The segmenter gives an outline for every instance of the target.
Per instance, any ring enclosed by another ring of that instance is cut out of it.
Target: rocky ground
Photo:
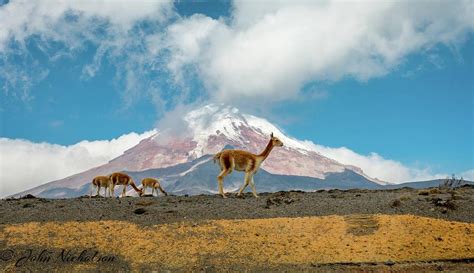
[[[0,264],[6,271],[29,270],[120,271],[138,270],[215,271],[239,270],[262,271],[284,270],[333,271],[364,271],[411,272],[447,270],[451,272],[474,271],[474,187],[466,186],[455,190],[434,188],[418,190],[405,188],[394,190],[333,190],[308,193],[295,191],[291,192],[261,193],[257,200],[247,193],[242,199],[232,195],[226,200],[217,195],[108,198],[43,199],[27,196],[21,199],[0,200],[0,225],[2,232],[0,244]],[[114,261],[98,262],[110,258]]]

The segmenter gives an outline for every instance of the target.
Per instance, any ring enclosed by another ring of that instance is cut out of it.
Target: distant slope
[[[436,180],[421,181],[413,182],[409,182],[398,184],[393,184],[384,186],[384,188],[391,189],[406,187],[417,189],[424,188],[437,187],[441,185],[444,181],[446,179],[434,179]],[[464,184],[470,184],[474,185],[474,182],[470,181],[464,181]]]
[[[328,189],[337,188],[341,189],[356,188],[370,189],[381,188],[379,184],[373,182],[354,172],[349,170],[339,173],[329,173],[325,179],[301,176],[283,175],[272,174],[262,169],[254,175],[257,191],[262,192],[269,192],[295,190],[312,191],[319,189]],[[176,181],[169,185],[169,190],[175,193],[180,194],[218,193],[216,177],[219,171],[218,167],[210,160],[200,165],[193,170],[180,177],[177,177]],[[244,184],[244,172],[234,172],[227,176],[224,181],[224,186],[226,191],[236,191]],[[246,191],[251,191],[249,186]]]

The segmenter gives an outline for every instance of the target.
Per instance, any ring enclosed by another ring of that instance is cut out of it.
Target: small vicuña
[[[107,197],[107,191],[109,191],[110,186],[110,182],[109,177],[105,176],[98,176],[94,178],[93,178],[92,182],[91,189],[90,197],[92,197],[93,189],[96,188],[97,190],[96,196],[100,196],[100,189],[103,188],[104,188],[104,196]]]
[[[146,188],[152,188],[152,195],[153,197],[154,193],[157,189],[161,191],[166,197],[167,195],[167,193],[161,186],[158,179],[152,178],[144,178],[142,181],[141,193],[138,194],[141,196],[145,194]]]

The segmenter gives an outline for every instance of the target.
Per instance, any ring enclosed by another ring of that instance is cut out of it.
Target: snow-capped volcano
[[[288,136],[276,126],[265,119],[242,113],[235,107],[223,105],[210,104],[190,112],[182,118],[188,126],[190,141],[194,147],[188,154],[192,160],[206,154],[213,154],[219,151],[226,145],[230,145],[238,149],[248,150],[258,154],[267,144],[272,131],[284,144],[283,148],[274,149],[262,167],[269,172],[277,174],[307,176],[324,179],[325,173],[343,172],[347,168],[363,175],[362,170],[353,166],[344,165],[321,155],[316,151],[313,143],[306,141],[300,141]],[[157,139],[158,134],[152,138]]]
[[[328,175],[348,171],[353,172],[370,181],[376,181],[367,177],[359,168],[339,163],[320,154],[316,151],[312,142],[298,140],[290,137],[277,127],[265,119],[243,113],[236,108],[226,105],[210,104],[188,112],[183,116],[176,116],[176,124],[185,124],[180,126],[177,133],[176,128],[161,128],[154,134],[106,164],[72,176],[37,187],[27,192],[34,194],[39,194],[43,191],[52,187],[62,187],[78,189],[89,183],[94,176],[107,174],[117,171],[139,172],[151,169],[162,169],[193,161],[205,155],[217,153],[228,145],[236,149],[241,149],[256,153],[260,153],[268,143],[271,132],[283,142],[285,146],[275,148],[263,164],[261,168],[269,173],[278,175],[301,176],[323,179]],[[216,175],[219,170],[216,165]],[[62,196],[58,192],[58,197]]]

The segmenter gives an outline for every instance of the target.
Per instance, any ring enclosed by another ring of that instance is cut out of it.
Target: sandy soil
[[[7,271],[132,271],[229,271],[257,271],[292,270],[351,272],[411,272],[447,270],[454,272],[474,271],[474,187],[466,187],[456,190],[415,190],[409,189],[372,191],[362,190],[339,191],[335,190],[311,193],[293,192],[263,193],[258,200],[247,194],[243,199],[233,197],[225,200],[217,196],[181,196],[128,198],[81,198],[60,200],[32,199],[0,200],[1,229],[0,242],[0,267]]]

